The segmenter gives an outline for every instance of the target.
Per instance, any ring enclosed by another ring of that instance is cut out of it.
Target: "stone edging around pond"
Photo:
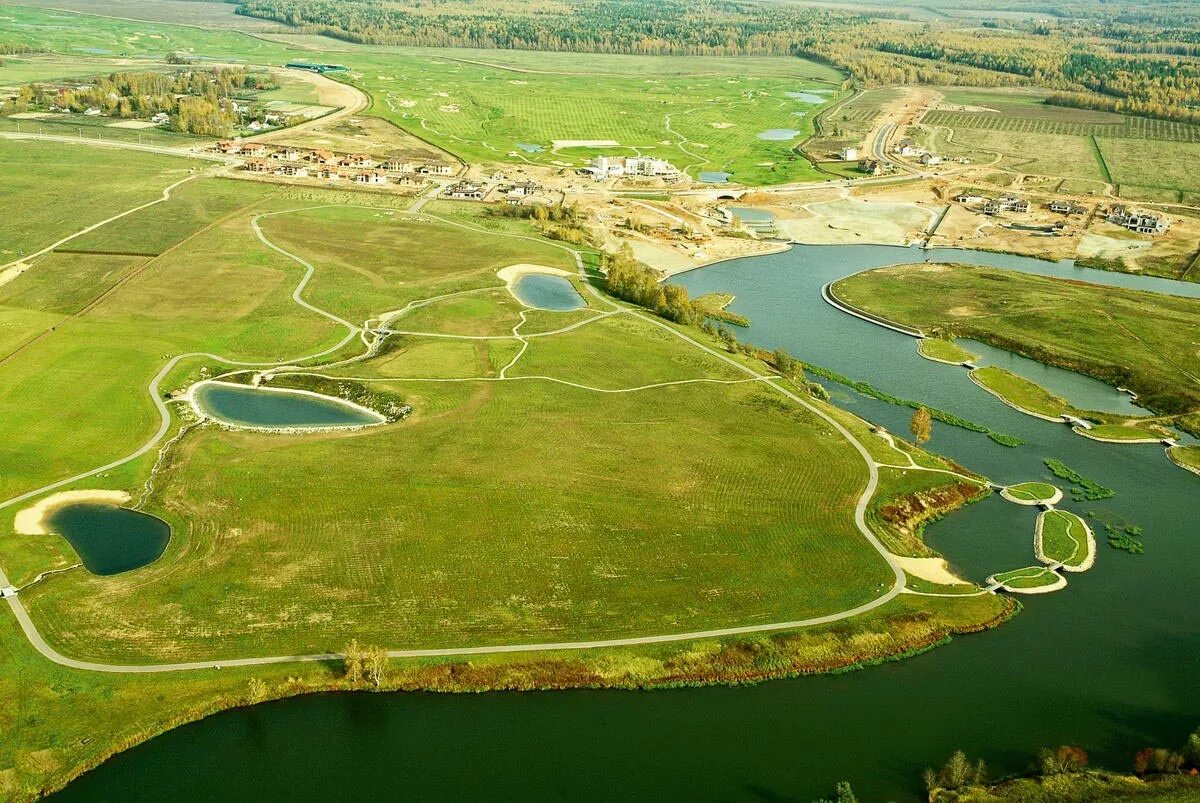
[[[213,380],[202,380],[190,386],[183,398],[185,399],[201,423],[212,422],[225,429],[233,431],[247,431],[277,434],[308,434],[313,433],[354,431],[389,423],[387,417],[373,409],[342,398],[301,389],[268,387]],[[203,385],[220,385],[271,393],[302,395],[343,404],[379,419],[371,424],[336,425],[305,427],[278,427],[256,426],[232,422],[205,413],[201,408],[196,398],[196,390]]]
[[[1063,491],[1055,486],[1051,486],[1055,488],[1055,494],[1048,498],[1036,500],[1025,500],[1014,497],[1008,493],[1008,487],[1001,489],[1000,496],[1008,501],[1018,505],[1034,507],[1045,505],[1053,506],[1063,499]],[[1023,483],[1017,483],[1016,485],[1025,484]]]
[[[1045,569],[1057,577],[1057,581],[1048,585],[1027,588],[1017,587],[1012,587],[995,579],[995,575],[989,576],[985,582],[989,585],[995,584],[1009,593],[1030,595],[1035,594],[1045,594],[1055,592],[1067,586],[1067,579],[1053,570]]]
[[[1088,570],[1094,566],[1097,550],[1094,533],[1088,524],[1080,517],[1075,514],[1065,511],[1045,510],[1038,515],[1035,527],[1034,549],[1037,559],[1048,566],[1060,563],[1059,568],[1066,572],[1080,573]],[[1044,554],[1042,541],[1043,535],[1043,525],[1045,517],[1055,513],[1072,516],[1083,526],[1086,534],[1087,558],[1078,566],[1073,566],[1049,558]]]
[[[968,378],[976,385],[999,400],[1007,406],[1021,413],[1046,421],[1054,423],[1063,424],[1065,420],[1060,417],[1052,417],[1029,410],[1018,405],[1007,398],[997,391],[989,387],[981,381],[975,376],[975,372],[981,369],[977,367],[968,371]]]
[[[1165,451],[1170,461],[1177,466],[1196,475],[1200,476],[1200,468],[1195,467],[1184,464],[1174,457],[1173,452],[1174,450],[1183,447],[1175,446],[1170,446]]]
[[[821,293],[822,299],[831,306],[845,313],[874,324],[922,340],[926,335],[922,330],[906,326],[855,308],[837,298],[833,293],[832,287],[835,282],[830,282],[822,287]]]

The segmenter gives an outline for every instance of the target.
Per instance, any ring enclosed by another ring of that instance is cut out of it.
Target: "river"
[[[822,285],[860,269],[930,257],[1200,297],[1200,287],[991,253],[913,250],[873,246],[797,247],[785,253],[726,262],[676,277],[694,296],[718,290],[737,295],[730,309],[753,320],[741,339],[791,353],[902,397],[919,399],[1030,442],[1013,450],[968,431],[936,423],[930,447],[999,482],[1052,479],[1041,462],[1051,456],[1118,492],[1105,502],[1063,503],[1065,509],[1144,527],[1145,554],[1133,556],[1106,546],[1101,525],[1097,565],[1057,594],[1023,599],[1025,610],[1009,623],[908,660],[848,674],[776,681],[755,686],[646,692],[590,691],[544,693],[319,695],[227,712],[181,728],[118,756],[60,793],[62,800],[150,800],[186,794],[189,800],[359,798],[387,795],[421,799],[491,799],[807,801],[829,795],[837,780],[849,779],[863,801],[918,799],[922,767],[939,764],[956,748],[985,759],[996,775],[1024,771],[1039,747],[1069,743],[1085,746],[1096,763],[1128,768],[1133,751],[1148,745],[1176,746],[1200,721],[1200,597],[1194,581],[1200,558],[1194,507],[1199,479],[1169,463],[1160,446],[1104,445],[1075,435],[1067,428],[1021,415],[971,383],[964,370],[921,359],[912,339],[836,311],[819,298]],[[930,543],[975,581],[994,571],[1032,564],[1034,512],[993,498],[959,511],[929,529]],[[838,403],[897,432],[906,432],[911,411],[830,387]]]

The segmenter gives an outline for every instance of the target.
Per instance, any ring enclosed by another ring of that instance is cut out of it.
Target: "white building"
[[[660,177],[669,180],[677,179],[680,175],[679,170],[665,160],[648,157],[611,157],[604,156],[594,158],[589,166],[581,170],[591,175],[596,180],[626,176]]]
[[[847,147],[840,152],[840,158],[844,161],[854,161],[858,159],[858,149],[854,147]]]

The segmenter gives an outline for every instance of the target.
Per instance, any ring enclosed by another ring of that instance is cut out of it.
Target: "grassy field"
[[[1057,488],[1049,483],[1039,482],[1025,482],[1009,486],[1004,490],[1007,494],[1017,500],[1033,502],[1051,499],[1059,493]]]
[[[972,378],[986,389],[1020,409],[1039,415],[1052,418],[1060,418],[1063,413],[1071,409],[1068,401],[1050,393],[1035,383],[1001,368],[989,366],[974,369],[971,373]]]
[[[1184,467],[1200,473],[1200,446],[1190,445],[1192,446],[1180,446],[1172,447],[1168,452],[1171,459]]]
[[[1114,385],[1131,388],[1139,394],[1139,403],[1157,412],[1173,414],[1200,408],[1200,363],[1195,344],[1200,338],[1200,300],[1088,284],[981,267],[908,265],[860,273],[839,282],[835,288],[839,298],[875,314],[942,335],[971,337],[1052,364],[1090,375]]]
[[[1011,588],[1030,589],[1054,585],[1060,581],[1059,575],[1041,566],[1034,566],[993,574],[993,579]]]
[[[1200,142],[1200,126],[1178,122],[1045,105],[989,103],[997,112],[932,110],[923,117],[923,122],[932,125],[943,125],[959,130],[990,130],[1003,132],[1111,138],[1187,142]]]
[[[1065,566],[1080,567],[1086,563],[1090,552],[1086,525],[1076,514],[1061,510],[1045,511],[1040,517],[1042,553],[1051,561],[1062,562]]]
[[[924,338],[918,341],[918,351],[923,355],[935,360],[959,364],[977,359],[978,356],[958,345],[953,340],[938,338]]]
[[[1165,436],[1150,428],[1119,424],[1101,424],[1093,427],[1085,432],[1089,435],[1099,439],[1123,441],[1159,441]]]
[[[0,184],[0,208],[7,210],[4,227],[0,227],[0,262],[6,262],[50,244],[73,232],[138,204],[156,199],[165,187],[187,176],[202,163],[184,158],[153,154],[132,161],[126,152],[57,143],[0,140],[0,169],[6,177]]]

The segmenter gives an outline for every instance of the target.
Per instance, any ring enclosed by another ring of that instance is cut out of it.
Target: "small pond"
[[[706,183],[726,183],[733,173],[718,171],[702,171],[698,173],[698,181]]]
[[[775,128],[766,130],[757,134],[757,138],[761,140],[774,141],[788,141],[793,139],[802,132],[798,130],[783,128]]]
[[[814,91],[793,91],[784,93],[787,97],[799,100],[807,103],[818,104],[826,102],[826,98]]]
[[[221,382],[203,382],[194,387],[192,393],[193,406],[202,414],[234,426],[270,429],[289,429],[359,427],[381,423],[385,420],[383,416],[368,409],[333,397],[297,390],[254,387]]]
[[[170,526],[162,520],[147,514],[109,504],[82,503],[64,506],[50,516],[48,522],[50,530],[65,537],[79,555],[86,569],[94,575],[114,575],[147,565],[160,557],[168,544],[171,534]]]
[[[586,307],[586,302],[569,280],[565,277],[531,272],[520,277],[512,284],[512,293],[526,306],[553,311],[569,311]]]
[[[526,143],[516,143],[517,148],[527,153],[539,153],[545,150],[544,146],[536,144]]]

